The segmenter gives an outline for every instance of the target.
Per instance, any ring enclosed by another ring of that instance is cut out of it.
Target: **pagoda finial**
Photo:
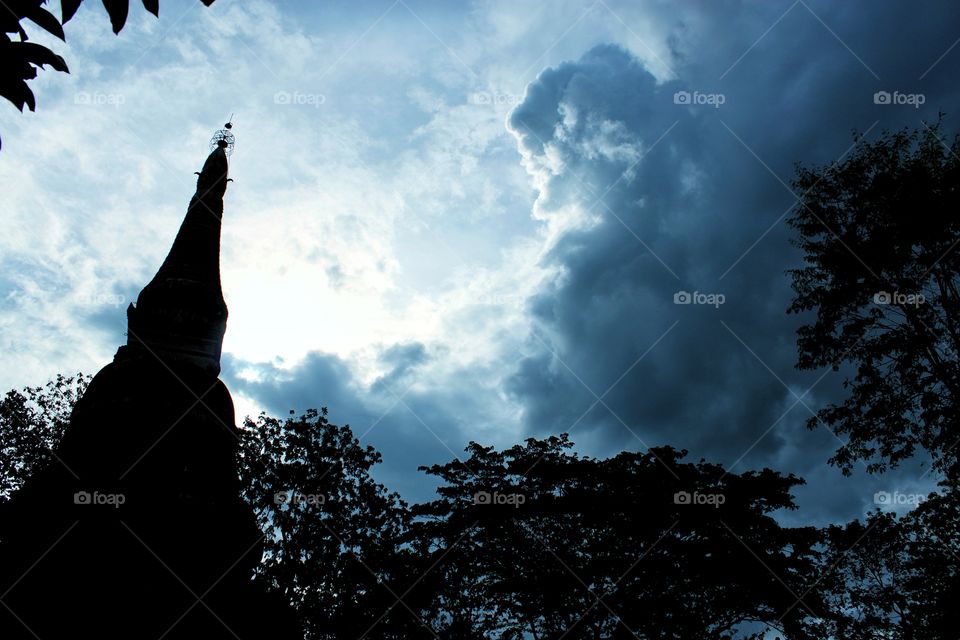
[[[128,307],[128,348],[147,350],[171,365],[193,365],[208,373],[219,375],[222,343],[226,328],[227,308],[221,290],[219,260],[223,197],[229,180],[227,155],[232,151],[235,140],[229,122],[211,140],[212,150],[198,175],[196,191],[171,249],[156,275],[139,295],[136,304]]]

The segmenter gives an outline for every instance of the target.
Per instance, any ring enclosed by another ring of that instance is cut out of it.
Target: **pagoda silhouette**
[[[251,576],[263,553],[263,538],[251,507],[242,500],[236,460],[239,436],[230,392],[219,378],[222,345],[228,312],[221,289],[219,262],[223,201],[228,181],[228,153],[234,144],[229,124],[214,137],[212,150],[198,175],[196,190],[172,247],[156,275],[127,309],[127,342],[94,378],[73,412],[52,464],[31,478],[5,507],[0,522],[0,639],[121,638],[133,639],[214,638],[303,638],[284,599],[265,590]]]

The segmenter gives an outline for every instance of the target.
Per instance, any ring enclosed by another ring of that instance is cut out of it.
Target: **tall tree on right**
[[[931,454],[934,467],[951,478],[960,476],[960,429],[957,400],[960,389],[960,288],[960,140],[943,135],[941,121],[912,131],[888,132],[872,143],[859,138],[853,152],[844,161],[817,168],[799,168],[794,185],[801,197],[789,223],[799,233],[794,243],[805,252],[805,267],[790,271],[795,296],[788,313],[810,312],[811,321],[798,330],[799,369],[853,366],[844,384],[848,394],[842,403],[822,408],[807,424],[812,429],[821,423],[848,440],[830,460],[848,474],[856,460],[864,461],[872,472],[883,471],[921,452]]]

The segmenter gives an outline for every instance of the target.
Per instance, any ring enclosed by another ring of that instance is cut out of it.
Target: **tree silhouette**
[[[625,452],[606,460],[579,457],[567,451],[572,443],[564,436],[533,440],[500,452],[471,442],[466,459],[424,469],[445,481],[435,502],[414,506],[417,550],[426,557],[437,548],[445,551],[441,563],[424,579],[441,597],[434,624],[473,629],[473,637],[729,638],[752,623],[783,631],[793,638],[820,638],[817,618],[829,614],[807,586],[813,583],[818,535],[814,528],[784,529],[769,515],[774,510],[795,508],[789,490],[803,481],[768,470],[735,475],[708,463],[681,463],[685,453],[665,446],[642,453]],[[766,637],[756,629],[750,637]]]
[[[256,421],[247,418],[241,442],[240,471],[246,498],[256,510],[260,526],[266,534],[265,556],[257,574],[297,609],[308,638],[362,637],[370,628],[375,617],[386,612],[396,599],[384,585],[396,582],[403,573],[400,546],[408,521],[406,505],[369,476],[370,469],[380,461],[380,455],[370,447],[361,447],[348,426],[340,427],[328,421],[326,408],[281,420],[261,414]],[[374,637],[409,637],[410,617],[404,612],[396,612],[385,624]]]
[[[8,499],[13,492],[20,487],[25,479],[53,460],[55,447],[60,441],[68,423],[70,414],[76,401],[83,394],[91,377],[77,374],[69,377],[59,375],[42,387],[28,387],[20,391],[10,390],[0,402],[0,483],[0,500]]]
[[[834,610],[849,613],[838,618],[832,632],[838,637],[896,637],[905,619],[910,596],[904,578],[908,573],[905,554],[907,543],[904,528],[894,514],[877,511],[871,514],[866,524],[856,520],[843,526],[830,526],[826,535],[826,549],[823,560],[825,572],[821,577],[820,587],[826,592]]]
[[[856,372],[843,383],[849,392],[842,404],[825,407],[807,422],[811,429],[821,422],[849,439],[830,460],[848,473],[856,460],[868,461],[870,471],[882,471],[924,450],[934,457],[934,466],[955,478],[960,470],[957,397],[960,390],[960,291],[958,287],[960,228],[960,141],[945,142],[939,122],[919,130],[887,133],[871,144],[860,138],[853,153],[841,163],[812,169],[800,168],[794,184],[803,195],[790,223],[798,232],[796,243],[804,251],[806,266],[791,271],[796,296],[788,312],[814,312],[814,321],[798,330],[799,367],[805,369],[852,364]]]
[[[665,447],[599,459],[575,455],[567,435],[532,440],[500,451],[471,442],[465,458],[421,469],[441,481],[435,501],[409,506],[370,476],[381,454],[359,444],[349,427],[331,424],[324,408],[281,419],[265,415],[245,421],[241,434],[238,469],[244,498],[254,509],[265,538],[264,555],[252,579],[283,605],[296,610],[306,638],[601,638],[769,638],[771,629],[790,639],[839,638],[952,639],[960,622],[955,603],[960,594],[960,491],[953,481],[903,517],[876,511],[865,520],[821,529],[783,527],[771,516],[778,510],[795,508],[791,491],[803,480],[767,469],[734,475],[713,464],[683,462],[685,452]],[[54,455],[70,411],[88,380],[79,374],[6,395],[0,406],[1,519],[5,500],[31,475],[58,463]]]
[[[47,0],[5,0],[0,15],[0,62],[0,95],[8,100],[22,112],[25,105],[33,112],[36,106],[35,97],[27,82],[36,77],[38,68],[49,66],[58,71],[69,73],[68,67],[63,58],[44,46],[29,42],[27,33],[22,23],[28,21],[60,39],[66,41],[63,27],[75,14],[84,0],[61,0],[61,20],[42,7]],[[103,5],[107,12],[115,34],[119,34],[126,22],[129,10],[129,0],[103,0]],[[142,0],[145,9],[159,18],[159,0]],[[210,6],[215,0],[201,0],[205,6]],[[9,34],[15,34],[18,39],[13,40]]]
[[[942,492],[932,495],[915,509],[900,517],[888,512],[875,511],[862,523],[856,520],[844,526],[831,526],[826,530],[820,586],[833,610],[840,613],[829,628],[829,637],[912,639],[917,638],[954,638],[960,621],[956,606],[960,593],[960,491],[955,483],[946,483]]]

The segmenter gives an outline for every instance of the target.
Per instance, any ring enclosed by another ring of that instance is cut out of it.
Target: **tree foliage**
[[[357,442],[349,427],[331,424],[324,409],[280,419],[263,414],[244,423],[238,456],[243,495],[254,510],[265,537],[265,554],[253,577],[297,611],[307,638],[656,638],[773,638],[870,638],[900,640],[953,638],[960,621],[954,604],[960,595],[960,490],[952,482],[905,516],[874,512],[865,520],[822,528],[781,526],[774,517],[777,511],[795,508],[792,492],[803,480],[767,469],[734,475],[707,461],[684,462],[685,452],[665,447],[600,459],[577,456],[566,435],[534,440],[502,450],[470,443],[465,458],[421,469],[440,482],[435,501],[409,506],[370,475],[381,454]],[[0,406],[0,504],[31,475],[55,460],[56,446],[68,422],[70,410],[90,380],[79,374],[7,394]]]
[[[359,444],[348,426],[340,427],[328,421],[326,408],[283,420],[262,414],[255,420],[245,419],[240,448],[240,471],[246,499],[253,506],[266,537],[265,555],[257,574],[294,606],[310,638],[361,637],[372,623],[371,615],[385,612],[395,601],[383,585],[395,581],[402,569],[400,545],[407,528],[406,504],[370,477],[370,469],[381,460],[379,452]],[[403,638],[409,620],[390,620],[391,637]]]
[[[728,638],[750,626],[785,630],[794,638],[819,638],[810,620],[826,615],[815,592],[796,598],[813,580],[818,536],[814,528],[784,529],[769,515],[776,510],[795,508],[789,491],[803,481],[768,470],[737,475],[709,463],[681,463],[685,453],[665,446],[644,453],[624,452],[610,459],[582,458],[568,451],[572,444],[564,436],[535,440],[500,451],[471,442],[466,459],[424,469],[443,480],[438,500],[414,507],[419,556],[443,549],[444,559],[426,578],[441,600],[433,621],[439,630],[472,629],[472,637],[521,638],[599,637],[682,638]]]
[[[907,640],[922,638],[955,638],[960,619],[956,604],[960,599],[960,491],[955,483],[946,483],[943,491],[931,495],[915,509],[900,517],[888,512],[875,511],[863,522],[856,520],[845,525],[836,525],[826,528],[820,587],[832,609],[845,613],[833,620],[829,630],[833,638],[887,638]]]
[[[91,378],[80,373],[68,377],[59,375],[41,387],[26,387],[22,391],[10,390],[0,401],[0,500],[8,499],[13,492],[21,486],[25,479],[54,460],[54,449],[61,439],[68,423],[73,406],[85,390]]]
[[[794,185],[803,195],[790,222],[797,232],[796,244],[804,251],[806,266],[791,271],[796,295],[789,312],[812,312],[813,320],[798,331],[799,368],[809,369],[850,364],[856,372],[844,382],[848,397],[840,404],[824,407],[808,423],[811,429],[821,423],[848,440],[830,460],[848,472],[856,460],[868,461],[870,471],[880,471],[922,452],[933,455],[935,468],[957,477],[960,436],[957,399],[960,388],[960,275],[960,140],[947,141],[939,123],[918,130],[886,133],[873,143],[860,139],[853,153],[843,161],[826,167],[799,170]]]

